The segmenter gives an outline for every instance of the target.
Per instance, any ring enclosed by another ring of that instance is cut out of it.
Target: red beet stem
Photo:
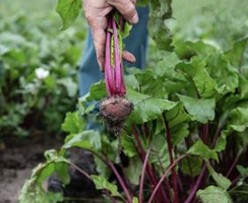
[[[112,70],[113,68],[111,66],[111,58],[107,56],[111,56],[111,35],[110,30],[107,31],[106,41],[105,54],[106,54],[105,63],[105,73],[106,87],[107,91],[110,97],[113,94],[114,90],[113,83],[114,85]],[[108,22],[108,29],[110,29],[111,29],[110,25],[111,23],[109,19]]]
[[[120,60],[119,45],[118,40],[117,29],[116,24],[114,19],[112,22],[113,28],[114,42],[114,46],[115,62],[115,71],[116,87],[117,91],[120,90],[121,84],[122,80],[121,82],[121,64]]]
[[[105,58],[105,74],[106,88],[109,96],[124,96],[126,93],[126,88],[124,83],[123,74],[123,63],[121,54],[122,50],[120,50],[118,34],[118,29],[120,29],[117,25],[113,14],[112,12],[109,16],[108,20],[107,31],[106,43]],[[111,42],[113,39],[113,47],[111,47],[112,46]],[[112,53],[111,49],[113,48],[114,50]],[[113,65],[112,63],[112,58],[114,61]]]

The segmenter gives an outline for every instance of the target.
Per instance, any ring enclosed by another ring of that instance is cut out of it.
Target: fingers
[[[135,5],[136,4],[136,0],[129,0]]]
[[[109,0],[108,3],[112,6],[116,8],[123,16],[126,20],[133,24],[135,24],[137,23],[139,19],[138,18],[138,14],[135,7],[134,2],[135,4],[135,0],[129,0],[123,1],[125,0]]]
[[[87,18],[92,31],[93,40],[96,52],[96,55],[99,66],[100,66],[100,70],[103,71],[105,56],[105,45],[106,35],[105,31],[107,26],[107,21],[106,17],[98,16],[99,17],[90,18],[92,17]]]
[[[123,51],[122,55],[123,59],[131,63],[135,63],[136,61],[136,60],[135,56],[131,53],[127,51]]]
[[[110,7],[105,7],[104,1],[100,1],[100,0],[96,3],[90,0],[84,0],[83,3],[83,7],[85,14],[87,20],[92,32],[93,40],[96,52],[96,55],[98,63],[100,67],[100,70],[103,71],[104,64],[105,42],[106,35],[105,31],[107,26],[107,22],[106,15],[113,9]]]
[[[99,0],[95,1],[89,0],[84,0],[83,2],[83,6],[86,18],[87,18],[88,23],[91,28],[92,32],[93,40],[96,52],[97,60],[101,71],[104,71],[105,51],[106,30],[107,26],[107,20],[106,16],[113,8],[113,7],[117,9],[123,16],[126,20],[133,24],[137,23],[138,21],[138,15],[136,10],[135,7],[136,0]],[[123,51],[123,59],[128,61],[132,63],[135,62],[135,58],[131,53]]]
[[[103,71],[105,58],[105,44],[106,34],[104,30],[102,29],[100,29],[96,28],[92,30],[94,46],[95,46],[97,60],[101,71]]]

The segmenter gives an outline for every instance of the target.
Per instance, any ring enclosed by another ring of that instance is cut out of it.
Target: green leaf
[[[225,190],[227,190],[231,185],[231,181],[227,178],[225,177],[221,174],[216,172],[209,162],[207,160],[207,166],[210,173],[212,177],[219,187],[220,187]]]
[[[111,196],[116,197],[122,197],[120,193],[118,192],[117,187],[117,186],[107,181],[104,177],[100,176],[93,175],[91,176],[94,183],[96,187],[96,189],[100,190],[105,189],[109,191],[110,191],[111,195]]]
[[[130,136],[126,134],[123,134],[121,137],[121,141],[123,150],[125,154],[126,155],[131,158],[135,156],[137,153],[136,147],[135,145],[135,141],[133,136]]]
[[[129,118],[129,122],[137,123],[143,123],[152,120],[156,119],[161,116],[164,111],[167,111],[171,109],[177,105],[177,103],[166,100],[165,99],[155,98],[145,94],[140,93],[131,89],[128,89],[128,92],[127,96],[130,101],[134,104],[134,109],[132,113]]]
[[[108,166],[100,159],[96,156],[94,156],[94,162],[96,166],[96,170],[99,175],[106,178],[107,179],[110,177],[111,171],[110,171]]]
[[[149,28],[149,33],[150,35],[154,40],[159,48],[163,50],[168,50],[168,51],[172,50],[171,41],[172,43],[172,37],[170,31],[165,22],[167,19],[171,18],[172,14],[171,0],[153,0],[150,4],[150,13],[148,26]]]
[[[201,40],[197,39],[195,40],[189,40],[184,43],[187,45],[188,49],[189,48],[196,54],[200,57],[203,58],[207,59],[209,56],[213,55],[217,55],[221,53],[222,51],[218,44],[213,41],[207,40]]]
[[[139,91],[139,95],[141,93],[141,89],[143,94],[148,94],[149,96],[161,98],[167,98],[167,93],[168,95],[167,88],[167,87],[165,83],[166,82],[162,76],[161,77],[157,77],[153,69],[147,69],[143,71],[134,69],[135,70],[130,71],[130,69],[128,72],[134,75],[135,75],[135,77],[138,82],[138,88],[134,88]],[[134,89],[133,86],[131,86],[132,84],[127,83],[128,85]],[[130,91],[130,88],[128,88],[128,95]]]
[[[230,65],[229,61],[226,61],[223,57],[215,58],[217,56],[211,56],[209,60],[208,72],[212,72],[210,74],[212,78],[214,78],[217,83],[218,87],[217,88],[218,93],[222,94],[223,95],[229,93],[229,92],[234,93],[239,84],[239,78],[237,73],[235,69]]]
[[[239,82],[239,87],[240,97],[243,98],[247,98],[248,96],[248,81],[245,77],[241,76],[240,75]],[[237,96],[236,94],[235,96]],[[239,97],[238,99],[240,99]]]
[[[196,41],[192,41],[187,43],[187,44],[197,55],[199,57],[204,61],[206,62],[205,70],[206,70],[209,75],[216,83],[216,88],[217,92],[223,95],[229,92],[235,92],[235,90],[238,86],[239,81],[238,80],[238,76],[237,71],[230,63],[225,57],[221,49],[213,45],[200,40]]]
[[[224,130],[223,130],[221,134],[218,138],[216,142],[215,149],[214,147],[215,151],[220,152],[226,148],[227,141],[226,139],[228,135]]]
[[[67,132],[72,134],[81,132],[85,127],[85,123],[81,116],[80,116],[78,112],[68,112],[66,115],[66,117],[64,123],[63,122],[62,127],[63,131]]]
[[[223,189],[219,187],[213,186],[209,186],[203,190],[199,190],[196,195],[201,201],[203,203],[211,203],[215,202],[228,203],[232,203],[232,201],[228,193]]]
[[[34,175],[38,174],[37,178],[36,179],[37,184],[40,184],[41,185],[46,179],[52,175],[55,171],[54,163],[45,163],[47,164],[42,164],[40,165],[36,168],[37,170]],[[39,174],[38,172],[39,170]]]
[[[30,179],[25,182],[20,193],[19,198],[18,198],[20,203],[52,203],[63,202],[63,195],[62,193],[58,193],[46,192],[45,191],[42,187],[37,184],[36,184],[34,179]]]
[[[69,167],[68,169],[69,164],[67,163],[60,162],[56,163],[54,167],[56,168],[54,169],[58,177],[65,185],[69,183],[70,182]]]
[[[119,141],[117,137],[117,139],[113,139],[114,138],[109,136],[110,135],[103,135],[105,134],[101,135],[102,143],[102,148],[101,153],[104,153],[107,157],[110,161],[111,160],[116,163],[119,163],[119,154],[117,153],[119,145]],[[110,141],[110,139],[112,139],[114,140]]]
[[[173,108],[177,103],[162,99],[149,97],[151,98],[146,99],[141,102],[134,105],[134,109],[132,113],[129,118],[130,122],[138,123],[142,123],[159,118],[165,110],[166,111],[167,111]]]
[[[39,202],[49,203],[47,196],[43,188],[42,188],[36,184],[35,183],[33,179],[26,181],[23,186],[19,197],[19,202],[22,203],[41,203]]]
[[[137,185],[139,185],[140,177],[142,171],[143,165],[143,164],[138,156],[132,158],[131,159],[129,163],[128,167],[125,168],[126,174],[128,174],[128,178],[132,184]]]
[[[63,181],[64,184],[68,184],[70,180],[70,177],[68,171],[69,171],[68,167],[69,163],[70,162],[66,159],[55,150],[48,150],[46,151],[45,151],[44,155],[47,161],[45,164],[41,165],[41,168],[36,181],[41,184],[42,184],[44,180],[45,180],[54,173],[56,173],[60,180]],[[34,173],[38,173],[39,170],[38,170]]]
[[[248,176],[248,167],[244,168],[246,167],[239,165],[237,165],[237,169],[239,172],[242,178],[247,178]]]
[[[127,86],[127,98],[132,102],[134,106],[139,103],[151,97],[150,96],[150,95],[145,94],[141,93],[136,90],[135,90],[129,86]]]
[[[234,66],[238,69],[243,65],[243,60],[246,49],[247,49],[248,37],[246,37],[240,40],[235,42],[232,48],[225,53],[225,55],[228,60]]]
[[[216,84],[214,80],[212,79],[208,73],[205,68],[206,64],[205,60],[201,59],[198,57],[193,57],[190,62],[182,62],[177,65],[177,70],[179,70],[183,72],[186,76],[186,78],[187,78],[194,83],[194,86],[197,90],[197,92],[201,98],[210,98],[214,96],[216,92],[215,87],[216,89]]]
[[[189,125],[187,124],[184,124],[180,125],[174,128],[173,127],[171,131],[172,137],[172,142],[173,146],[176,146],[182,143],[184,140],[189,134]]]
[[[138,203],[139,202],[137,197],[135,197],[134,196],[133,201],[132,203]]]
[[[21,191],[19,199],[21,203],[38,203],[42,202],[47,203],[57,203],[55,202],[60,201],[64,200],[62,194],[58,193],[50,193],[45,191],[43,187],[43,185],[44,181],[54,173],[57,173],[59,178],[66,184],[69,183],[70,179],[68,172],[68,168],[67,167],[69,163],[64,157],[58,155],[58,153],[54,150],[49,150],[45,152],[46,159],[47,157],[47,162],[40,164],[34,169],[33,168],[32,174],[30,179],[26,181]]]
[[[202,140],[198,140],[188,151],[187,153],[190,154],[200,156],[201,158],[212,159],[218,160],[218,156],[215,150],[211,150],[208,146],[203,143]]]
[[[239,107],[231,111],[230,116],[229,124],[232,129],[236,131],[241,132],[245,131],[245,130],[248,126],[248,110],[247,108]]]
[[[94,100],[98,101],[102,99],[107,96],[107,94],[105,84],[103,81],[101,81],[96,83],[92,85],[91,85],[89,93],[87,94],[81,98],[80,99],[81,102],[83,102],[96,101]]]
[[[74,22],[78,15],[81,9],[81,0],[58,0],[58,1],[57,5],[56,10],[59,14],[62,21],[62,28],[60,29],[66,29]]]
[[[48,200],[49,203],[54,203],[63,202],[64,198],[63,194],[61,193],[46,192],[46,196]]]
[[[152,164],[156,165],[159,169],[160,173],[161,166],[161,164],[164,169],[168,167],[169,167],[170,162],[169,158],[168,147],[167,149],[167,144],[164,133],[160,133],[153,136],[151,152],[149,158],[149,162]],[[163,170],[162,173],[164,172]],[[161,173],[160,175],[162,175]]]
[[[147,0],[140,0],[137,2],[137,6],[144,7],[144,6],[148,6],[148,2],[150,1]]]
[[[223,174],[217,173],[214,171],[212,171],[211,174],[213,178],[219,187],[220,187],[226,190],[231,186],[231,181],[227,178],[222,175]]]
[[[92,130],[88,130],[77,134],[73,134],[71,135],[66,138],[65,143],[62,148],[67,149],[73,147],[79,147],[84,149],[99,150],[101,149],[102,145],[101,140],[101,136],[99,132],[97,131]]]
[[[173,127],[177,128],[177,124],[178,125],[185,122],[190,120],[191,116],[185,112],[185,110],[182,102],[178,102],[176,106],[170,110],[166,112],[166,118],[169,123],[170,128],[175,128]]]
[[[132,29],[132,25],[127,22],[125,22],[124,27],[124,29],[121,33],[121,38],[124,39],[128,37]]]
[[[180,95],[178,95],[179,98],[183,103],[185,107],[189,114],[193,116],[193,118],[203,124],[208,123],[209,119],[211,121],[214,119],[215,115],[215,99],[196,99],[191,97]]]
[[[225,149],[227,142],[227,138],[231,133],[236,132],[239,134],[243,132],[245,133],[248,126],[248,112],[247,107],[241,107],[243,106],[239,104],[240,107],[238,107],[228,112],[228,118],[227,120],[228,122],[225,128],[221,131],[221,135],[218,138],[216,143],[215,150],[219,152]],[[242,139],[246,137],[241,135]]]
[[[125,83],[129,85],[127,86],[129,86],[136,90],[139,90],[139,83],[136,77],[134,77],[136,76],[132,74],[129,74],[124,76],[125,78]]]
[[[191,156],[187,156],[189,157],[185,157],[182,161],[182,170],[184,174],[189,175],[193,177],[197,176],[198,175],[199,175],[202,170],[202,159],[199,157]]]
[[[153,70],[156,75],[159,76],[165,76],[170,78],[171,79],[175,79],[171,77],[174,77],[176,75],[175,68],[175,67],[180,61],[177,55],[173,52],[166,52],[161,51],[161,54],[162,56],[160,60],[157,64],[156,68]]]

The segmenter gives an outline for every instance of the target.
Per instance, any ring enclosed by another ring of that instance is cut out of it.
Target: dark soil
[[[27,179],[31,176],[32,170],[37,164],[44,161],[43,154],[45,150],[55,148],[60,148],[62,141],[54,138],[53,136],[44,136],[39,133],[35,133],[37,134],[30,137],[24,138],[19,138],[12,136],[9,138],[5,138],[4,141],[0,142],[0,203],[17,203],[18,199],[19,193],[26,179]]]

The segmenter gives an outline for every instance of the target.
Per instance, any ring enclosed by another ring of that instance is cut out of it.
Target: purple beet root
[[[100,109],[100,113],[101,115],[105,120],[108,125],[109,132],[120,133],[122,126],[123,121],[128,118],[128,117],[131,113],[133,109],[133,104],[130,102],[124,97],[116,96],[112,96],[114,97],[109,97],[101,102]]]
[[[133,107],[132,103],[128,101],[125,97],[115,96],[114,97],[110,97],[102,101],[100,108],[101,115],[107,120],[113,121],[123,121],[131,114]]]

